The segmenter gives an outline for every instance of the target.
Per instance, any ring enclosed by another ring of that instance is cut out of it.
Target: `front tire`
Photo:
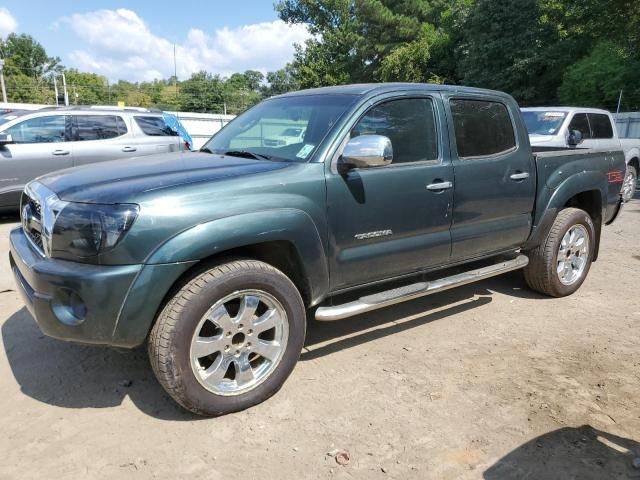
[[[161,384],[173,399],[189,411],[206,416],[216,416],[248,408],[265,400],[278,391],[292,371],[300,355],[305,338],[306,316],[302,298],[293,283],[281,272],[268,264],[253,260],[236,260],[220,264],[195,275],[172,297],[160,313],[149,337],[148,350],[153,371]]]
[[[575,208],[565,208],[558,214],[545,240],[534,250],[527,252],[529,259],[529,264],[524,270],[524,274],[527,285],[534,290],[553,297],[562,297],[570,295],[579,289],[586,278],[592,262],[595,244],[595,229],[592,219],[585,211]]]

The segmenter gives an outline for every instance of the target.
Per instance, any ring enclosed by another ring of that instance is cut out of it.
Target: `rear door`
[[[122,117],[114,114],[78,114],[73,116],[73,126],[72,135],[73,141],[74,165],[81,165],[124,158],[135,155],[135,151],[129,146],[130,140],[128,129]]]
[[[18,206],[21,193],[26,183],[41,175],[73,166],[72,145],[70,141],[71,119],[70,115],[53,114],[24,120],[3,130],[3,132],[12,136],[14,143],[6,145],[0,147],[0,207]]]
[[[389,166],[374,168],[355,168],[343,173],[337,172],[335,162],[327,168],[327,194],[329,229],[331,248],[331,283],[334,290],[418,271],[426,267],[445,263],[449,260],[453,172],[449,156],[448,145],[443,144],[442,106],[440,97],[393,97],[379,101],[363,114],[350,130],[349,137],[371,134],[383,135],[390,139],[393,147],[393,161]]]
[[[530,232],[535,191],[535,165],[530,150],[527,132],[515,102],[491,97],[455,95],[447,98],[454,176],[454,197],[453,220],[451,229],[452,243],[452,261],[465,260],[519,247],[524,243]]]
[[[180,150],[182,141],[176,132],[172,131],[165,123],[163,119],[160,115],[133,115],[133,126],[135,137],[135,144],[140,155],[146,155],[158,153],[166,153]]]
[[[591,113],[587,114],[592,133],[593,139],[598,149],[613,149],[618,150],[621,148],[619,140],[614,134],[614,131],[611,118],[606,113]]]

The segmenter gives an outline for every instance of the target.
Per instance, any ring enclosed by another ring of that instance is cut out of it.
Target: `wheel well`
[[[633,166],[635,169],[637,174],[639,174],[640,172],[640,161],[636,156],[629,161],[629,165]]]
[[[218,264],[233,258],[249,258],[267,263],[281,271],[292,281],[300,293],[306,306],[311,303],[311,290],[306,277],[302,261],[294,245],[287,241],[270,241],[226,250],[202,259],[183,274],[174,284],[167,294],[168,299],[191,278],[209,268],[214,264]]]
[[[592,190],[590,191],[582,192],[570,198],[566,203],[564,207],[572,207],[581,209],[587,212],[593,221],[595,230],[595,245],[593,262],[598,259],[600,240],[603,219],[602,216],[602,199],[600,191],[596,190]]]

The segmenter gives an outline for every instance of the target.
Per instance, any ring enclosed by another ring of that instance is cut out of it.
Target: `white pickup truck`
[[[628,138],[619,138],[612,115],[605,110],[577,107],[533,107],[521,109],[529,134],[530,142],[532,147],[557,149],[558,147],[573,148],[580,144],[581,148],[624,150],[627,167],[622,194],[624,202],[633,198],[637,186],[638,176],[640,169],[640,139]]]

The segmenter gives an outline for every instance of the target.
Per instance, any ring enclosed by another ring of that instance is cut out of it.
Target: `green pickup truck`
[[[44,333],[58,339],[131,348],[146,342],[153,370],[166,391],[184,408],[202,415],[218,415],[246,408],[273,396],[291,373],[303,348],[307,320],[334,321],[521,268],[531,289],[556,297],[572,294],[580,287],[598,253],[602,226],[611,223],[620,211],[625,162],[623,151],[579,149],[580,135],[574,135],[574,148],[533,152],[517,103],[506,93],[462,87],[414,84],[373,84],[324,88],[291,93],[266,100],[241,115],[219,132],[197,153],[176,153],[75,168],[38,178],[26,186],[21,203],[21,226],[10,233],[10,263],[27,307]],[[288,127],[305,129],[297,143],[264,142]]]

